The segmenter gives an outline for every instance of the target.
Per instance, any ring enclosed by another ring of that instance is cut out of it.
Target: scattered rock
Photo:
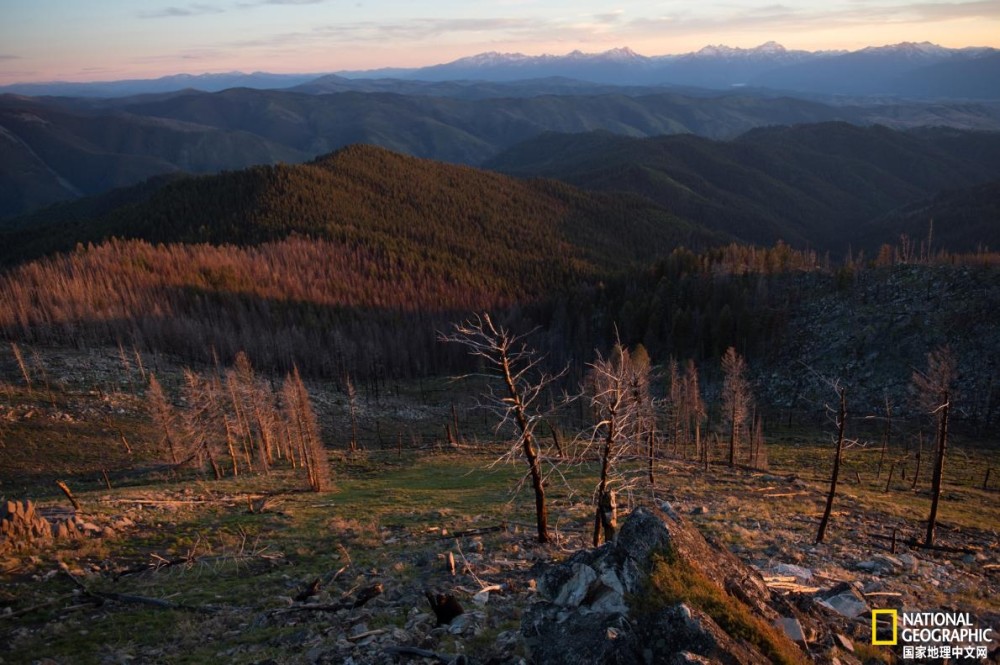
[[[808,581],[812,579],[814,573],[809,569],[793,564],[779,563],[771,568],[771,572],[776,575],[793,576],[799,581]]]
[[[834,637],[836,645],[842,649],[849,652],[854,653],[854,645],[852,640],[846,636],[839,633],[835,633]]]
[[[712,662],[767,663],[769,659],[742,640],[731,637],[705,612],[680,602],[655,611],[631,605],[648,591],[654,555],[668,552],[703,575],[712,584],[743,603],[769,624],[779,617],[770,604],[770,596],[760,576],[728,552],[711,547],[698,532],[684,522],[677,513],[639,508],[627,517],[614,540],[597,549],[578,552],[567,561],[550,567],[539,579],[538,586],[543,599],[531,605],[522,616],[522,632],[534,662],[575,665],[581,662],[624,665],[633,663]]]
[[[802,644],[806,644],[806,638],[801,624],[797,618],[793,617],[781,617],[775,620],[775,626],[783,631],[786,636],[794,642]]]
[[[869,605],[853,586],[846,584],[840,584],[833,589],[823,598],[816,602],[821,605],[841,615],[852,619],[870,611]]]
[[[918,573],[920,566],[920,561],[913,555],[908,553],[900,555],[899,560],[905,570],[911,573]]]

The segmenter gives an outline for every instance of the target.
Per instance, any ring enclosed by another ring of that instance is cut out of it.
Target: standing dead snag
[[[912,380],[920,405],[930,413],[937,417],[937,445],[932,484],[932,501],[925,538],[924,547],[932,547],[934,543],[935,530],[942,484],[944,462],[947,445],[949,418],[952,394],[951,387],[957,374],[955,361],[948,347],[941,347],[927,354],[927,369],[925,374],[915,370]]]
[[[648,390],[650,365],[648,359],[634,362],[627,350],[617,343],[607,359],[599,355],[591,367],[588,385],[591,395],[591,404],[598,421],[593,428],[592,442],[600,442],[601,471],[595,496],[596,510],[593,537],[594,547],[600,545],[602,532],[605,541],[612,540],[615,531],[616,488],[627,487],[628,483],[617,469],[620,458],[627,452],[640,452],[644,416],[652,410]]]
[[[349,450],[352,454],[358,451],[358,430],[356,412],[356,389],[348,373],[345,377],[345,390],[348,398],[351,423],[351,437],[349,445]]]
[[[838,430],[838,436],[835,456],[831,478],[831,484],[823,516],[820,523],[816,539],[817,544],[822,543],[824,538],[832,511],[833,504],[836,494],[839,473],[843,452],[846,418],[846,389],[840,388],[840,404],[836,422]]]
[[[178,463],[178,451],[174,439],[173,432],[175,420],[175,416],[172,405],[168,401],[155,375],[151,374],[147,396],[149,403],[149,409],[158,429],[162,432],[161,441],[166,441],[171,463],[175,465]]]
[[[282,387],[282,394],[287,425],[290,438],[295,442],[294,448],[300,461],[305,468],[310,488],[317,492],[327,491],[330,487],[330,468],[326,450],[321,440],[319,428],[308,393],[296,365],[291,373],[286,375]]]
[[[501,326],[496,326],[485,312],[454,326],[454,334],[438,336],[441,341],[457,343],[465,347],[470,354],[484,361],[493,376],[499,377],[503,384],[502,394],[490,393],[486,395],[487,405],[499,418],[498,431],[511,422],[515,425],[518,436],[508,455],[523,457],[527,465],[534,493],[538,540],[541,544],[549,542],[546,501],[539,446],[534,435],[535,427],[544,419],[537,411],[537,404],[546,387],[561,376],[562,372],[556,375],[540,372],[539,367],[542,359],[524,343],[523,336],[515,335]]]
[[[746,376],[747,367],[745,359],[737,353],[734,347],[729,347],[723,357],[721,362],[724,375],[724,382],[722,395],[723,401],[723,417],[729,425],[730,430],[729,453],[728,463],[730,467],[735,466],[737,452],[746,422],[751,409],[752,398],[749,381]]]

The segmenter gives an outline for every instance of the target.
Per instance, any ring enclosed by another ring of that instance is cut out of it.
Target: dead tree
[[[322,442],[316,417],[307,391],[296,366],[284,379],[282,393],[288,430],[297,443],[297,452],[304,465],[310,487],[314,491],[319,492],[326,491],[330,486],[330,467],[325,447]]]
[[[546,388],[565,373],[551,374],[541,371],[542,358],[524,342],[524,338],[494,323],[485,312],[455,326],[453,333],[438,335],[441,341],[455,343],[465,347],[469,354],[481,360],[492,377],[501,379],[502,389],[498,392],[490,388],[482,404],[498,417],[497,432],[511,424],[515,427],[517,435],[513,445],[504,456],[511,458],[522,457],[527,465],[535,500],[535,508],[538,542],[545,543],[550,541],[543,471],[539,443],[535,436],[535,428],[545,419],[538,409]]]
[[[29,391],[32,391],[32,383],[29,371],[21,350],[15,342],[10,342],[11,349],[26,385]]]
[[[747,371],[746,363],[743,357],[738,354],[733,347],[729,347],[722,359],[722,368],[724,375],[724,379],[722,395],[723,403],[723,417],[729,426],[730,435],[728,463],[730,467],[735,466],[738,450],[752,402],[752,396],[749,382],[746,375]]]
[[[932,547],[934,543],[935,530],[941,492],[944,466],[948,436],[949,417],[952,395],[951,387],[956,377],[956,363],[948,347],[941,347],[927,354],[927,368],[925,372],[915,371],[911,379],[920,405],[937,419],[937,444],[932,484],[932,502],[927,524],[924,547]]]
[[[696,459],[704,458],[707,467],[707,459],[701,439],[701,426],[706,416],[706,407],[700,393],[698,371],[694,360],[689,359],[686,366],[684,381],[684,398],[687,406],[686,411],[690,419],[688,428],[693,430],[694,455]]]
[[[351,437],[349,445],[349,450],[352,454],[358,451],[358,431],[356,411],[356,390],[349,374],[345,376],[345,389],[348,399],[351,424]]]
[[[886,415],[884,437],[877,469],[876,480],[879,480],[882,472],[884,462],[889,446],[891,435],[892,413],[892,402],[889,396],[885,395],[885,411]]]
[[[822,543],[829,522],[836,493],[844,444],[846,420],[846,389],[841,388],[839,392],[840,396],[840,404],[836,419],[838,434],[836,449],[831,478],[831,483],[824,512],[819,527],[816,539],[817,544]]]
[[[601,470],[594,498],[595,507],[593,544],[597,548],[602,539],[606,542],[614,537],[617,505],[616,492],[630,488],[631,482],[618,467],[622,455],[642,452],[644,420],[652,410],[652,401],[649,395],[649,377],[650,369],[648,360],[635,362],[628,351],[616,344],[609,357],[605,358],[599,353],[592,364],[587,383],[591,398],[590,402],[597,420],[592,431],[591,442],[600,445]]]
[[[166,441],[171,463],[176,465],[178,461],[178,451],[174,436],[175,418],[174,411],[155,375],[150,374],[150,383],[147,391],[148,407],[155,424],[162,434],[161,441]]]

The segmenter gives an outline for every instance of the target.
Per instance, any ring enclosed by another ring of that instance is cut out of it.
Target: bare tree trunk
[[[11,341],[11,347],[12,351],[26,384],[29,391],[33,390],[29,371],[22,354],[17,344]]]
[[[226,435],[227,448],[231,461],[233,469],[233,476],[236,477],[239,475],[238,459],[234,447],[231,425],[227,416],[223,415],[223,423]]]
[[[540,460],[520,395],[515,385],[511,371],[509,361],[505,354],[502,360],[502,371],[509,395],[514,404],[515,418],[522,435],[522,449],[529,467],[535,498],[536,519],[538,538],[539,543],[548,543],[550,539],[547,526],[547,511],[544,486]]]
[[[358,448],[357,429],[356,406],[356,391],[349,375],[346,378],[346,387],[349,404],[351,423],[351,438],[349,448],[351,453],[357,452]]]
[[[735,466],[737,433],[738,425],[736,419],[736,413],[737,411],[735,402],[734,402],[731,415],[732,419],[731,423],[729,449],[729,458],[728,463],[731,468]]]
[[[592,539],[594,548],[600,544],[601,531],[604,524],[602,517],[602,508],[604,503],[611,500],[607,498],[608,490],[608,479],[610,471],[610,462],[612,458],[614,441],[617,434],[616,425],[615,410],[610,411],[608,421],[608,428],[602,453],[602,463],[599,484],[595,499],[596,506],[594,530]],[[605,539],[608,533],[605,529]]]
[[[836,493],[844,440],[846,417],[846,389],[842,388],[840,392],[840,404],[837,423],[838,427],[838,438],[829,492],[823,516],[820,523],[816,540],[817,544],[822,543],[829,522]]]
[[[558,455],[561,458],[566,457],[561,443],[561,435],[557,427],[548,422],[552,440]]]
[[[942,394],[942,404],[940,408],[938,435],[938,446],[932,486],[932,501],[925,539],[925,546],[930,548],[934,543],[935,530],[942,483],[943,471],[947,443],[950,400],[949,392],[945,390]]]
[[[453,422],[453,435],[455,439],[456,443],[462,440],[459,431],[459,425],[457,413],[454,403],[451,403],[451,411]]]
[[[647,449],[648,451],[648,475],[650,486],[655,487],[654,464],[654,452],[655,432],[655,428],[651,428],[648,433]]]
[[[884,434],[883,444],[880,455],[876,478],[877,482],[879,480],[888,448],[891,436],[891,403],[888,397],[886,397],[885,405],[886,413],[886,426]]]

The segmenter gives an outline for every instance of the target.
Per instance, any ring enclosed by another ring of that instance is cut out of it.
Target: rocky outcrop
[[[769,593],[760,576],[730,553],[715,548],[664,503],[660,509],[638,508],[629,515],[613,542],[593,550],[582,551],[547,570],[537,581],[541,599],[527,609],[522,618],[522,633],[533,660],[538,663],[576,665],[582,662],[617,664],[718,663],[765,664],[773,661],[747,640],[730,635],[706,610],[689,601],[657,603],[650,578],[657,555],[663,555],[659,565],[674,565],[667,561],[682,562],[729,602],[739,604],[763,624],[771,625],[780,617],[771,606]],[[789,641],[785,646],[795,650]]]

